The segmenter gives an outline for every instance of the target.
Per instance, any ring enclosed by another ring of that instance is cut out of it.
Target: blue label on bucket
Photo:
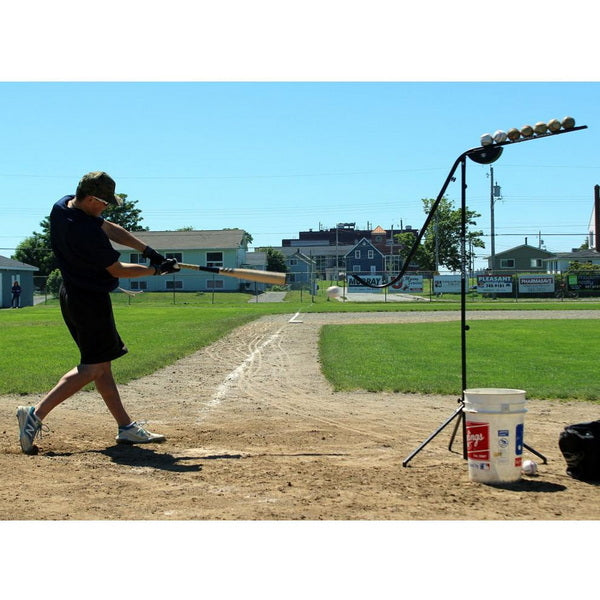
[[[523,452],[524,425],[522,424],[517,424],[516,429],[516,437],[515,452],[517,456],[521,455]]]
[[[507,430],[498,430],[498,436],[501,437],[508,437],[509,435],[509,431]]]

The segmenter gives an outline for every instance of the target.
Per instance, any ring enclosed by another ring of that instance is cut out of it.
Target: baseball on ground
[[[537,463],[531,460],[525,460],[522,464],[522,472],[527,475],[536,475],[538,471]]]
[[[341,294],[341,288],[338,286],[331,286],[327,288],[326,292],[328,297],[331,298],[338,298]]]

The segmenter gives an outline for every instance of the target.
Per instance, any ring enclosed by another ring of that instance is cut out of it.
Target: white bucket
[[[464,407],[467,443],[468,470],[470,480],[485,483],[501,483],[518,481],[521,477],[525,404],[526,391],[514,389],[490,388],[464,390]]]

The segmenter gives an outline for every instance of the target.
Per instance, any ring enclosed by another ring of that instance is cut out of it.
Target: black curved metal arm
[[[556,132],[537,135],[513,141],[508,140],[500,143],[496,143],[492,145],[473,148],[462,153],[455,161],[434,203],[407,256],[399,273],[391,281],[381,284],[374,284],[367,281],[356,274],[352,272],[352,277],[358,281],[361,285],[373,288],[380,289],[391,286],[401,280],[418,249],[422,239],[450,183],[455,180],[454,175],[459,165],[468,157],[480,164],[490,164],[499,158],[502,153],[504,146],[546,137],[551,137],[570,132],[588,128],[584,125]]]
[[[423,225],[415,239],[412,247],[407,256],[399,273],[389,282],[381,284],[375,284],[368,282],[353,272],[352,277],[357,280],[360,284],[368,287],[380,289],[388,287],[400,281],[404,275],[412,259],[418,250],[421,240],[431,221],[449,185],[454,179],[454,173],[469,151],[467,151],[458,157],[452,167],[443,185],[439,194],[431,208]]]

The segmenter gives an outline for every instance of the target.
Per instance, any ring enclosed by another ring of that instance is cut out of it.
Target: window
[[[361,257],[361,250],[355,250],[354,256],[356,259],[360,259]]]
[[[543,266],[542,261],[542,259],[531,259],[530,264],[530,266],[536,268],[540,268]]]
[[[223,252],[207,252],[206,257],[206,267],[223,267]]]
[[[289,265],[292,266],[296,266],[298,264],[298,260],[296,259],[289,259]]]
[[[130,261],[128,262],[135,264],[146,264],[146,260],[141,253],[131,253],[130,256]]]
[[[136,281],[130,281],[130,288],[133,290],[147,290],[147,283],[148,282],[144,281],[134,280]]]
[[[206,281],[207,289],[223,289],[224,287],[224,281],[220,279],[210,280],[210,279]]]
[[[182,255],[182,253],[180,252],[176,252],[174,253],[165,253],[165,258],[168,259],[173,258],[177,260],[177,262],[183,262]]]
[[[180,280],[166,280],[165,282],[167,291],[168,290],[179,290],[183,289],[183,282]]]
[[[371,250],[368,250],[368,259],[373,259],[374,257],[374,252],[371,248]]]
[[[361,272],[361,266],[359,265],[353,265],[353,269],[352,267],[353,272]]]
[[[515,263],[514,259],[501,259],[500,262],[500,268],[504,268],[508,269],[511,268],[515,268]]]

